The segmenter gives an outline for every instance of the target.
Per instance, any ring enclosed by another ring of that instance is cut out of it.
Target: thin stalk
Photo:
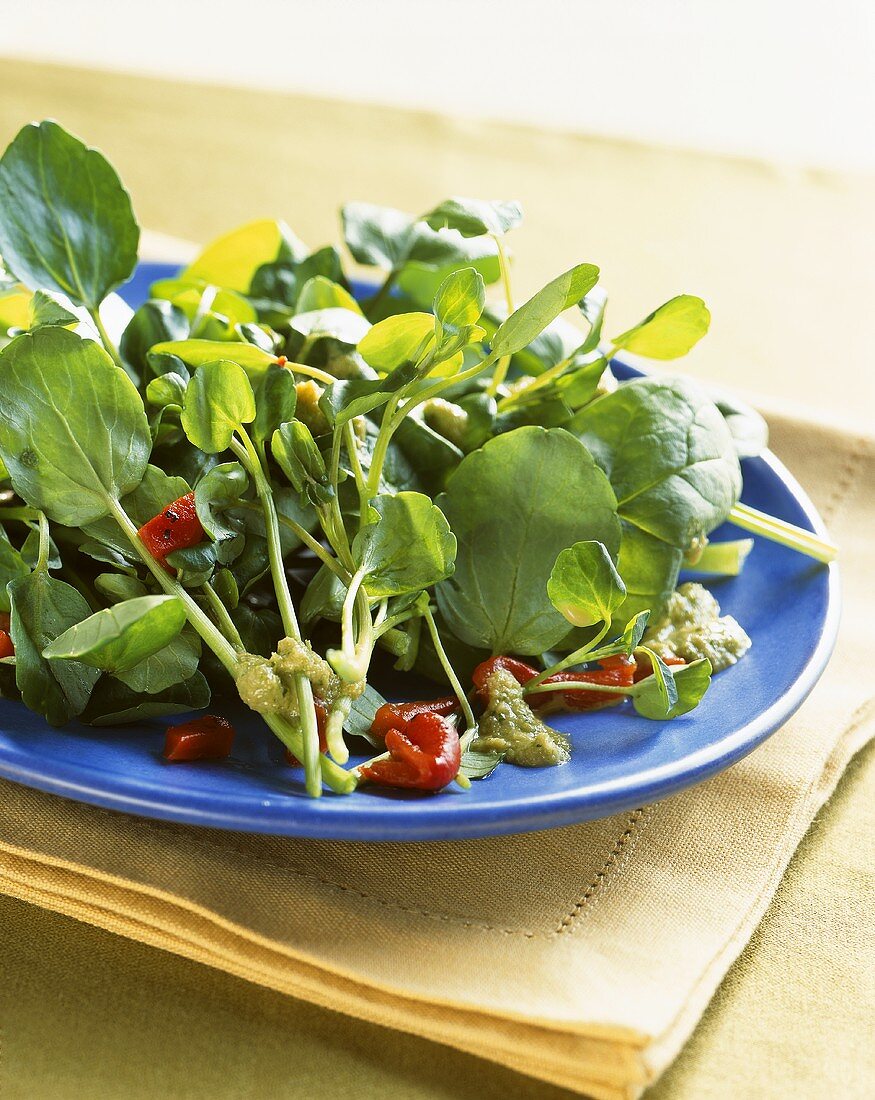
[[[116,365],[123,370],[125,369],[118,350],[108,333],[103,322],[98,309],[89,310],[89,314],[96,328],[104,348],[111,357]]]
[[[571,690],[575,692],[579,690],[622,695],[635,695],[637,690],[633,687],[625,687],[593,684],[582,681],[575,681],[571,683],[567,681],[556,683],[541,683],[530,687],[527,683],[523,688],[523,694],[542,694],[557,691],[567,691]]]
[[[42,511],[38,511],[38,518],[39,527],[38,556],[35,568],[38,571],[42,572],[47,571],[50,551],[50,536],[48,519]]]
[[[802,553],[826,564],[834,561],[838,553],[837,546],[795,525],[771,516],[740,502],[729,513],[728,519],[738,527]]]
[[[238,631],[227,609],[211,584],[207,581],[202,587],[206,601],[210,608],[219,627],[238,652],[245,652],[245,647]]]
[[[477,724],[469,701],[448,658],[441,641],[431,609],[427,608],[423,613],[437,656],[459,702],[464,716],[467,728],[461,740],[463,752],[467,749],[477,732]]]
[[[401,391],[391,395],[385,407],[373,453],[366,487],[369,499],[377,495],[389,444],[394,431],[393,422]]]
[[[247,469],[254,482],[263,510],[271,572],[285,634],[296,641],[302,641],[297,617],[285,574],[276,508],[271,489],[254,446],[242,425],[238,430],[243,445],[232,439],[232,448]],[[293,680],[297,694],[302,734],[302,753],[299,757],[304,765],[307,791],[313,797],[321,797],[320,756],[318,729],[311,682],[305,674],[297,673]]]
[[[218,293],[218,287],[210,285],[204,288],[199,300],[198,305],[190,326],[190,336],[193,338],[197,336],[203,326],[204,320],[211,309],[214,303]]]
[[[497,247],[499,264],[508,314],[509,317],[514,311],[514,302],[510,279],[509,264],[501,236],[497,234],[492,234]],[[486,391],[489,396],[494,397],[505,380],[511,357],[506,355],[497,362],[491,381]]]
[[[303,375],[310,377],[327,385],[331,385],[338,380],[335,376],[321,369],[293,361],[287,361],[282,365],[294,373]]]
[[[287,719],[277,714],[262,714],[264,721],[291,753],[300,760],[303,749],[303,741],[301,731]],[[320,763],[322,778],[330,789],[340,794],[348,794],[357,786],[357,776],[351,771],[344,769],[324,755],[320,755]]]
[[[279,512],[277,517],[280,524],[285,526],[292,530],[302,543],[308,547],[320,560],[331,571],[343,581],[345,585],[349,584],[350,574],[325,548],[312,534],[291,518]],[[244,501],[239,506],[261,512],[259,505],[254,502]]]
[[[38,509],[32,508],[28,506],[10,506],[0,508],[0,523],[8,521],[19,521],[30,523],[37,521],[41,514]]]
[[[557,663],[541,671],[538,675],[527,682],[526,687],[531,690],[544,682],[547,678],[560,672],[572,665],[580,663],[586,655],[595,649],[608,632],[610,628],[610,621],[604,623],[602,627],[592,640],[573,652]]]
[[[369,497],[367,485],[360,459],[358,448],[358,442],[352,421],[347,421],[344,427],[344,440],[355,480],[360,502],[360,519],[363,526],[368,511]]]

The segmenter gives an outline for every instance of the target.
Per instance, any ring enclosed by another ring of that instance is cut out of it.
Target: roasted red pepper
[[[165,563],[166,556],[176,550],[190,548],[200,543],[205,537],[204,530],[197,515],[193,491],[168,505],[164,510],[141,527],[138,533],[140,538],[153,557],[172,572],[172,568]]]
[[[386,731],[385,742],[392,759],[375,761],[361,769],[362,777],[380,785],[434,791],[443,788],[458,775],[461,761],[461,748],[455,725],[444,716],[428,711],[416,715],[401,729],[393,728]]]
[[[231,751],[235,735],[234,727],[224,718],[214,715],[206,716],[168,728],[165,737],[164,758],[171,761],[215,760],[227,757]]]
[[[317,726],[320,752],[324,753],[327,749],[326,731],[327,715],[327,710],[323,702],[318,698],[314,698],[314,705],[317,721]],[[285,762],[291,766],[295,767],[302,766],[297,757],[288,749],[286,749],[284,755]]]
[[[14,656],[15,652],[14,645],[10,635],[6,629],[0,628],[0,658],[4,658]]]
[[[544,683],[583,683],[609,686],[632,687],[636,666],[634,659],[622,655],[618,655],[598,661],[599,669],[575,672],[560,672],[547,678]],[[536,693],[525,697],[534,711],[556,705],[558,695],[564,707],[573,710],[588,710],[616,704],[622,701],[622,696],[609,693],[599,693],[587,690]],[[472,678],[479,697],[484,704],[488,704],[489,698],[487,681],[490,675],[498,669],[503,669],[511,673],[520,684],[524,685],[539,674],[537,669],[518,659],[499,655],[481,663],[474,671]]]
[[[447,696],[432,700],[401,703],[387,703],[377,709],[370,731],[383,739],[390,729],[404,729],[407,723],[419,714],[431,713],[447,717],[460,709],[456,696]]]
[[[634,682],[639,682],[652,674],[653,670],[651,662],[648,657],[645,655],[640,658],[636,658],[637,663],[634,678]],[[682,666],[686,664],[685,660],[679,657],[663,657],[663,661],[666,665],[673,666]]]

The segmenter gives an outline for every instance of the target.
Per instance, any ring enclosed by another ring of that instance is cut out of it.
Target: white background
[[[265,87],[427,108],[462,115],[493,117],[631,139],[763,157],[792,164],[855,169],[875,169],[875,0],[440,0],[3,0],[0,23],[0,54],[226,83]]]

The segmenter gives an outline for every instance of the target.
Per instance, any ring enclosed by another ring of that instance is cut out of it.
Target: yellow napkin
[[[772,415],[774,447],[808,487],[841,545],[846,615],[838,651],[814,694],[782,730],[734,768],[674,798],[596,823],[539,834],[452,843],[378,845],[300,841],[190,828],[128,816],[40,794],[10,783],[0,783],[0,890],[330,1008],[458,1047],[528,1074],[605,1099],[634,1096],[666,1067],[685,1041],[719,982],[756,927],[798,842],[852,755],[874,731],[867,642],[875,598],[869,565],[875,530],[875,442]]]

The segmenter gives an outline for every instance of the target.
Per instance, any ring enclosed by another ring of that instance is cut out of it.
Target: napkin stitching
[[[856,439],[856,444],[850,452],[840,470],[831,494],[822,510],[822,515],[825,520],[833,521],[840,508],[846,501],[855,482],[858,469],[869,448],[869,440],[861,436]]]

